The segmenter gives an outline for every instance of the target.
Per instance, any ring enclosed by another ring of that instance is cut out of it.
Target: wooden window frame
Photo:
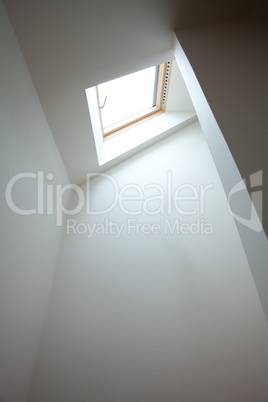
[[[171,65],[171,61],[160,65],[159,64],[158,78],[156,96],[156,105],[134,116],[125,119],[111,126],[110,125],[108,129],[104,129],[102,119],[101,110],[99,110],[101,125],[102,126],[103,138],[106,139],[113,135],[120,133],[125,130],[153,117],[165,112],[166,106],[166,99],[168,90]],[[96,86],[98,102],[99,105],[99,95],[98,86]]]

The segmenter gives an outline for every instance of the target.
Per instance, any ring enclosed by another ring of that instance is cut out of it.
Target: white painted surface
[[[187,112],[196,113],[193,105],[183,78],[176,62],[176,60],[172,60],[172,65],[170,77],[170,81],[167,100],[166,109],[167,112]]]
[[[268,146],[267,123],[266,114],[268,107],[268,54],[267,50],[268,44],[268,24],[262,21],[245,19],[186,30],[178,33],[178,38],[191,65],[219,126],[235,160],[242,177],[246,178],[260,170],[264,170],[264,218],[265,226],[268,226],[268,182],[265,172],[268,168],[267,150]]]
[[[122,245],[106,238],[104,242],[95,237],[90,248],[86,239],[66,239],[52,300],[49,318],[46,324],[39,362],[32,388],[32,402],[43,401],[50,391],[55,401],[60,402],[55,394],[58,389],[62,400],[89,400],[89,390],[111,402],[110,395],[116,393],[116,401],[128,393],[129,398],[147,401],[152,392],[165,401],[169,391],[172,398],[180,392],[183,400],[199,401],[202,394],[206,401],[262,401],[267,399],[266,377],[267,367],[267,329],[243,252],[232,223],[224,212],[227,204],[216,204],[214,194],[209,214],[218,229],[211,242],[185,238],[178,247],[177,236],[164,243],[135,239],[136,249],[126,240],[126,249],[121,257]],[[84,180],[84,171],[94,171],[97,163],[92,137],[87,138],[90,125],[84,89],[103,80],[166,60],[170,57],[170,35],[176,18],[179,26],[204,21],[235,15],[246,2],[230,0],[219,7],[219,3],[194,1],[177,2],[179,13],[172,12],[172,2],[161,1],[148,19],[146,14],[151,5],[142,1],[120,8],[121,2],[109,2],[107,9],[104,2],[68,2],[63,5],[59,2],[5,0],[51,128],[74,181]],[[59,242],[53,219],[20,219],[9,212],[1,195],[1,321],[0,397],[6,402],[24,402],[34,363]],[[4,31],[1,43],[1,94],[5,94],[1,101],[1,157],[3,164],[0,173],[5,185],[10,175],[21,170],[56,169],[60,183],[65,182],[66,177],[19,50],[1,9],[1,27]],[[198,147],[182,147],[184,153],[180,154],[177,147],[152,148],[158,150],[150,160],[146,151],[121,165],[123,170],[116,174],[125,183],[131,177],[143,184],[156,176],[159,182],[163,181],[163,166],[173,166],[174,160],[181,180],[191,180],[198,175],[214,180],[214,166],[205,166],[200,149],[203,143],[195,142]],[[18,194],[20,202],[28,204],[30,195],[36,191],[29,187]],[[99,203],[105,199],[94,192],[95,201]],[[180,138],[189,140],[188,128]],[[191,157],[198,166],[193,172]],[[136,166],[145,168],[137,174]],[[200,253],[194,253],[197,242]],[[103,244],[108,246],[102,255]],[[164,144],[174,144],[165,139]],[[118,244],[118,254],[113,253]]]
[[[127,184],[140,186],[144,191],[144,201],[156,193],[145,186],[150,184],[163,186],[166,202],[169,196],[167,190],[168,171],[172,176],[172,193],[182,184],[203,185],[214,184],[206,193],[203,219],[213,224],[214,235],[166,234],[153,235],[126,233],[126,227],[117,239],[112,235],[94,234],[90,239],[85,235],[72,232],[65,235],[39,356],[30,394],[29,402],[84,402],[89,400],[107,402],[135,401],[174,402],[180,401],[233,402],[262,402],[268,398],[267,372],[268,368],[268,328],[234,222],[228,212],[225,194],[208,148],[198,124],[196,123],[157,143],[108,171],[121,190]],[[99,216],[90,216],[84,211],[72,218],[82,225],[103,222],[107,219],[117,224],[127,224],[129,218],[142,223],[163,223],[166,218],[172,221],[178,218],[183,222],[192,223],[198,216],[183,216],[172,209],[171,215],[148,215],[144,213],[129,216],[116,206],[114,210]],[[114,197],[112,184],[106,177],[92,179],[90,187],[91,211],[101,210],[110,206]],[[141,201],[124,201],[124,207],[131,212],[140,210]],[[182,208],[193,208],[197,203],[193,201],[189,204],[181,204]],[[159,203],[151,201],[146,207],[156,209]]]
[[[6,6],[20,43],[44,110],[72,183],[80,183],[84,181],[85,172],[99,171],[95,148],[84,90],[97,84],[171,59],[173,55],[171,48],[172,34],[175,28],[190,26],[237,16],[247,12],[251,1],[245,0],[226,0],[222,2],[211,0],[138,0],[125,2],[121,0],[101,0],[95,1],[73,0],[63,1],[3,0]]]
[[[0,402],[25,402],[35,362],[42,330],[61,239],[61,230],[55,227],[54,217],[32,215],[28,216],[15,215],[8,207],[5,200],[5,189],[8,182],[15,174],[26,172],[36,173],[40,171],[51,172],[56,176],[54,182],[66,183],[68,178],[40,104],[25,63],[2,4],[0,3],[0,141],[0,179],[1,185],[0,208],[1,224],[0,247],[1,261],[0,274]],[[29,209],[36,206],[37,196],[36,180],[26,179],[14,185],[14,199],[19,207]]]
[[[128,158],[131,155],[149,146],[153,143],[173,133],[197,120],[195,113],[184,113],[175,112],[171,113],[163,113],[160,115],[152,118],[130,128],[122,133],[105,140],[103,144],[103,151],[100,158],[100,165],[106,164],[108,162],[113,161],[118,163],[120,160]]]
[[[236,184],[242,180],[241,173],[245,179],[263,169],[263,182],[260,188],[263,192],[263,226],[267,229],[267,210],[268,200],[266,171],[268,167],[266,154],[268,144],[266,112],[268,106],[267,97],[268,87],[267,83],[268,59],[267,55],[268,33],[267,26],[261,22],[247,20],[197,28],[177,33],[181,46],[176,37],[174,41],[175,56],[184,77],[198,116],[209,145],[227,195]],[[268,242],[264,231],[258,233],[241,224],[236,222],[266,316],[268,318],[268,295],[267,291],[268,283]],[[245,219],[249,220],[251,216],[251,201],[247,192],[242,190],[233,207],[233,211]]]

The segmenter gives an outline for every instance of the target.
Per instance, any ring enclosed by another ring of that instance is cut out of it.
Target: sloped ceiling
[[[99,171],[84,89],[96,84],[172,58],[171,43],[172,33],[176,30],[191,26],[250,14],[253,4],[251,0],[228,0],[217,2],[210,0],[116,0],[112,2],[108,0],[99,1],[95,0],[25,0],[5,0],[4,2],[18,39],[49,124],[72,183],[83,183],[86,173]],[[258,13],[258,5],[253,9]]]

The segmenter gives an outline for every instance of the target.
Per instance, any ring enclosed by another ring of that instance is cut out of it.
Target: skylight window
[[[86,97],[90,116],[92,132],[99,166],[103,166],[115,160],[120,161],[138,151],[166,136],[195,121],[196,117],[194,109],[177,64],[172,62],[172,72],[170,61],[157,67],[153,67],[144,72],[131,74],[133,91],[129,89],[120,97],[123,102],[112,102],[112,106],[116,106],[111,113],[112,119],[105,109],[112,94],[101,92],[106,84],[115,83],[120,79],[107,83],[93,86],[86,89]],[[135,90],[139,83],[139,79],[144,75],[145,78],[137,93],[137,109],[133,101]],[[125,105],[129,106],[127,112],[123,115],[119,115],[123,109]],[[119,90],[119,86],[115,86],[115,95]],[[169,85],[170,80],[169,94],[167,94]],[[127,87],[125,81],[123,88]],[[106,112],[108,117],[104,117]]]
[[[99,107],[103,133],[104,137],[118,132],[157,114],[165,111],[165,102],[168,86],[168,79],[170,68],[170,63],[166,63],[161,65],[148,68],[99,85],[97,87]]]

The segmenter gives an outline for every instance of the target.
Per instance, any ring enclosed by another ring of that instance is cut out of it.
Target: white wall
[[[95,234],[91,237],[71,231],[65,234],[36,369],[33,379],[29,402],[83,402],[87,401],[118,402],[178,401],[235,402],[239,401],[260,402],[267,399],[268,341],[267,325],[234,222],[228,212],[226,198],[213,161],[199,125],[195,123],[134,156],[108,171],[121,189],[129,183],[143,188],[145,200],[159,192],[145,187],[151,184],[163,187],[165,203],[168,197],[167,182],[168,170],[172,176],[173,192],[180,185],[188,183],[194,186],[213,184],[205,197],[205,215],[184,216],[175,211],[173,203],[171,212],[149,216],[145,213],[129,216],[116,205],[113,211],[96,216],[88,215],[85,210],[70,218],[81,224],[78,230],[83,231],[84,224],[104,223],[106,218],[114,223],[127,225],[130,218],[143,223],[159,223],[162,229],[166,218],[172,223],[177,218],[182,222],[193,223],[198,217],[213,225],[213,235],[183,234],[127,234],[126,225],[117,240],[112,234]],[[114,198],[112,183],[106,178],[95,177],[91,182],[89,198],[92,211],[101,211],[110,205]],[[141,201],[124,201],[125,208],[136,212],[141,206]],[[189,211],[199,206],[198,201],[180,202],[180,207]],[[157,200],[147,205],[152,211],[160,207]]]
[[[205,26],[178,32],[178,38],[191,65],[215,117],[240,171],[243,178],[262,169],[264,173],[263,177],[265,189],[268,188],[267,178],[265,173],[268,168],[267,150],[268,146],[267,124],[266,113],[268,106],[268,101],[267,97],[268,87],[267,73],[268,69],[268,30],[267,23],[256,20],[240,20],[230,22]],[[268,192],[264,190],[264,226],[268,228]]]
[[[28,216],[17,215],[8,208],[5,198],[5,189],[9,180],[16,174],[26,172],[36,173],[40,171],[51,172],[56,176],[54,182],[64,183],[68,180],[65,169],[44,115],[25,63],[1,1],[0,4],[0,158],[0,179],[1,185],[0,208],[1,224],[0,251],[1,255],[0,280],[0,402],[22,402],[26,399],[37,352],[59,250],[61,237],[61,230],[55,226],[54,217],[32,215]],[[14,188],[14,199],[18,206],[29,209],[36,206],[37,196],[36,180],[27,179],[16,184]]]
[[[22,2],[9,0],[5,3],[24,55],[44,110],[72,183],[82,184],[85,180],[85,172],[100,171],[97,158],[85,93],[85,89],[138,70],[168,61],[172,57],[171,42],[177,0],[138,0],[125,2],[121,0],[102,0],[96,1],[72,0],[67,3],[57,2],[30,1],[22,7]]]
[[[249,11],[252,0],[137,0],[133,1],[115,0],[100,0],[96,1],[74,0],[63,1],[3,0],[6,6],[43,107],[72,183],[84,183],[86,171],[100,171],[98,164],[84,90],[97,84],[169,60],[173,57],[171,46],[172,34],[175,28],[187,27],[236,17]]]
[[[268,168],[267,159],[267,151],[268,143],[266,113],[268,106],[267,96],[268,88],[267,74],[268,68],[267,46],[268,42],[268,32],[267,25],[260,21],[248,20],[239,20],[218,24],[209,25],[178,32],[174,42],[175,55],[189,91],[227,195],[231,190],[242,178],[246,178],[248,183],[251,175],[259,171],[263,171],[263,183],[251,183],[254,198],[254,191],[261,190],[263,198],[263,226],[267,233],[268,221],[268,186],[266,172]],[[264,231],[257,232],[236,221],[237,225],[265,313],[268,319],[268,272],[267,268],[268,254],[268,242]],[[237,198],[233,197],[234,204],[232,208],[235,213],[249,222],[251,215],[251,201],[246,191],[240,191]]]
[[[166,108],[166,112],[191,112],[196,113],[194,108],[186,86],[180,71],[176,62],[176,60],[173,60],[172,63],[168,93]]]

